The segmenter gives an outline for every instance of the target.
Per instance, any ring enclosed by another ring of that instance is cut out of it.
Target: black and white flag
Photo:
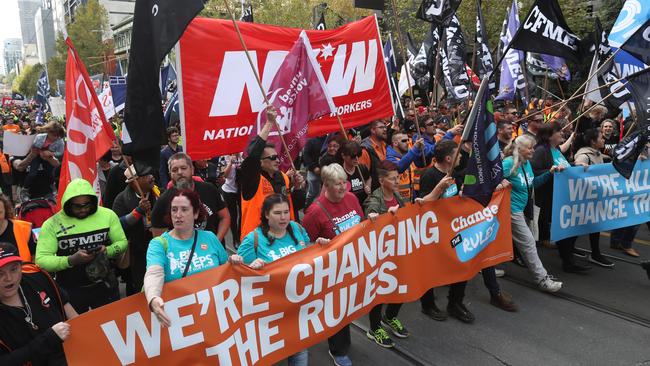
[[[319,30],[327,30],[325,20],[324,13],[321,13],[318,23],[315,25],[314,29]]]
[[[572,60],[577,63],[580,62],[579,47],[580,40],[570,29],[565,20],[557,0],[536,0],[533,6],[521,25],[513,39],[511,47],[516,49],[544,54],[553,55]]]
[[[485,29],[480,0],[477,0],[477,7],[476,30],[475,43],[476,41],[476,55],[478,66],[478,75],[481,80],[486,76],[490,76],[494,69],[492,57],[487,42],[487,35]],[[496,88],[495,80],[491,77],[488,86],[489,93]]]
[[[650,18],[620,47],[620,48],[629,53],[647,65],[650,65]]]
[[[465,44],[463,35],[458,18],[454,15],[446,30],[445,36],[446,40],[444,50],[442,53],[442,68],[445,81],[445,87],[448,95],[447,99],[452,104],[456,104],[464,102],[470,96],[470,82],[465,65]]]
[[[416,14],[417,18],[425,21],[434,23],[437,25],[447,25],[458,8],[462,0],[423,0]]]
[[[241,14],[240,21],[253,23],[254,22],[252,4],[247,0],[242,0],[241,3]]]
[[[47,109],[49,104],[48,103],[50,96],[50,87],[48,77],[46,70],[43,70],[37,82],[37,91],[36,100],[37,104],[39,104],[41,109]]]

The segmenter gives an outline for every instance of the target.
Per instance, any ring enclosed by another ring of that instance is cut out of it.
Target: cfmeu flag
[[[487,87],[489,76],[484,76],[468,120],[470,124],[466,129],[471,131],[468,136],[463,135],[463,141],[472,141],[472,147],[464,181],[463,196],[470,197],[481,203],[485,207],[489,203],[496,186],[503,180],[503,170],[498,141],[496,134],[497,130],[493,115],[492,105],[488,97]]]
[[[73,179],[81,178],[91,182],[99,198],[99,182],[97,178],[97,162],[110,148],[115,137],[112,129],[106,120],[102,106],[94,90],[89,76],[69,37],[66,41],[68,48],[68,54],[66,68],[66,102],[67,138],[66,148],[61,168],[57,202],[61,202],[62,196],[68,183]]]
[[[270,104],[276,109],[277,115],[276,121],[280,131],[275,130],[271,132],[267,141],[276,145],[276,151],[282,152],[279,156],[281,169],[287,171],[291,166],[291,161],[295,159],[304,146],[306,141],[308,129],[308,122],[330,113],[336,113],[336,108],[330,95],[319,65],[315,59],[313,50],[306,34],[303,30],[280,66],[269,88],[268,96]],[[264,110],[259,112],[257,125],[258,131],[266,121],[266,115]],[[289,149],[290,161],[278,135],[281,133]],[[256,136],[258,132],[254,132],[252,136]]]
[[[178,40],[190,22],[204,6],[203,0],[137,0],[135,5],[132,36],[132,45],[129,57],[129,71],[127,76],[126,101],[124,112],[125,130],[132,142],[124,144],[124,153],[133,156],[134,160],[143,162],[150,166],[159,167],[160,146],[164,138],[163,114],[161,100],[161,93],[159,85],[159,67],[164,57]]]

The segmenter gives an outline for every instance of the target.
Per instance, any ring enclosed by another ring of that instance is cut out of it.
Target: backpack
[[[40,228],[44,222],[56,213],[56,203],[49,199],[39,198],[31,200],[25,202],[20,205],[17,215],[18,219],[32,223],[33,228]]]

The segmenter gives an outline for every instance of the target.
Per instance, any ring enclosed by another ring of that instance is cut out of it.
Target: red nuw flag
[[[99,185],[97,177],[97,162],[110,148],[115,136],[113,131],[106,119],[102,108],[85,67],[78,55],[69,37],[66,41],[68,48],[68,55],[66,67],[66,102],[67,140],[60,175],[58,197],[59,206],[68,183],[73,179],[82,178],[91,183],[99,197]]]
[[[291,159],[295,159],[304,146],[307,138],[308,122],[330,113],[336,113],[336,108],[327,87],[319,65],[314,56],[314,52],[305,31],[303,30],[280,66],[269,88],[268,95],[269,101],[275,108],[277,112],[277,122],[288,148]],[[280,139],[278,131],[274,128],[269,136],[268,142],[275,144],[280,160],[280,167],[284,172],[291,167],[291,162],[288,158]],[[260,128],[266,121],[266,115],[263,109],[258,115],[257,127]],[[256,136],[258,132],[254,131],[252,136]]]

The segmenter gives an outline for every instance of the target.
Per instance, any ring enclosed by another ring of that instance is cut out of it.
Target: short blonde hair
[[[333,163],[323,167],[321,170],[321,179],[324,185],[329,185],[333,183],[338,180],[347,180],[347,174],[341,165],[337,163]]]

